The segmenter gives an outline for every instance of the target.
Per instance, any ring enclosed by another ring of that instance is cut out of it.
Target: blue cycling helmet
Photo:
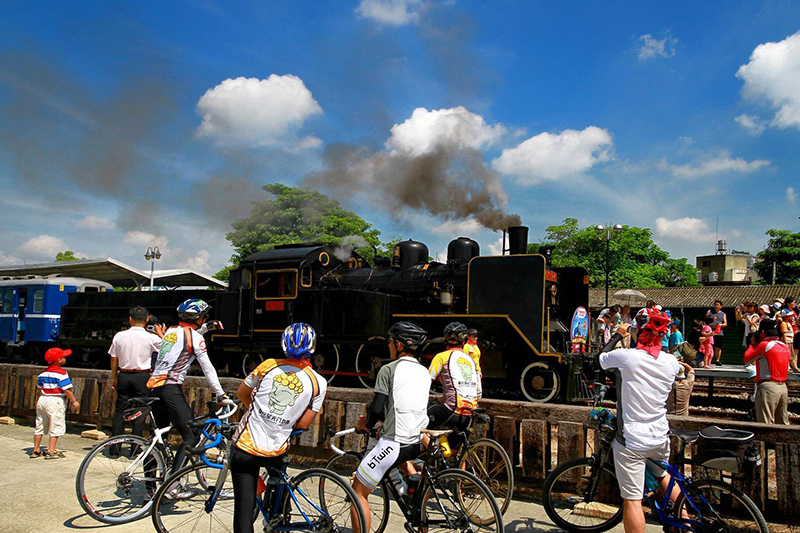
[[[316,334],[314,329],[310,325],[303,323],[294,323],[286,328],[283,333],[281,341],[282,348],[288,358],[295,359],[301,359],[309,357],[314,353],[316,346]]]
[[[177,309],[178,317],[183,320],[193,321],[203,317],[207,316],[211,308],[209,304],[202,300],[198,299],[189,299],[180,304]]]

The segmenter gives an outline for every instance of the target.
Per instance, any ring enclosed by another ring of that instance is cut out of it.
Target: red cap
[[[73,352],[69,349],[66,350],[56,347],[47,350],[44,357],[46,362],[49,364],[53,364],[63,357],[69,356]]]

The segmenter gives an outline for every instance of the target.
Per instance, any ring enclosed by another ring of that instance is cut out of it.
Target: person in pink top
[[[702,330],[702,334],[705,339],[701,344],[700,350],[704,355],[702,367],[713,367],[712,362],[714,354],[714,333],[711,322],[714,320],[708,317],[704,319],[705,325]]]
[[[787,345],[778,339],[779,335],[775,321],[771,319],[763,319],[760,324],[758,334],[751,338],[751,344],[745,352],[743,360],[745,364],[752,362],[756,367],[756,374],[758,385],[755,401],[756,421],[763,423],[789,424],[788,409],[788,390],[786,384],[791,353]]]

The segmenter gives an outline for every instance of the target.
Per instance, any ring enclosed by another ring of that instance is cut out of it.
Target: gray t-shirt
[[[420,441],[421,437],[420,432],[427,427],[428,422],[427,407],[431,384],[430,376],[427,369],[412,357],[404,356],[380,368],[376,380],[374,391],[388,396],[384,408],[385,416],[382,433],[382,437],[395,441],[401,444],[414,444]]]

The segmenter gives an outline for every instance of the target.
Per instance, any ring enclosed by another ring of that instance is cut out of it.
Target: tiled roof
[[[771,303],[776,298],[783,298],[791,296],[800,302],[800,285],[751,286],[721,286],[680,287],[636,289],[647,297],[666,308],[692,307],[701,308],[709,308],[715,299],[721,300],[726,308],[731,308],[748,301],[754,301],[758,304]],[[590,308],[595,309],[604,307],[605,289],[589,289]],[[613,294],[621,288],[609,288],[609,303],[627,303],[626,299],[621,300],[613,298]],[[641,306],[643,302],[634,306]]]

